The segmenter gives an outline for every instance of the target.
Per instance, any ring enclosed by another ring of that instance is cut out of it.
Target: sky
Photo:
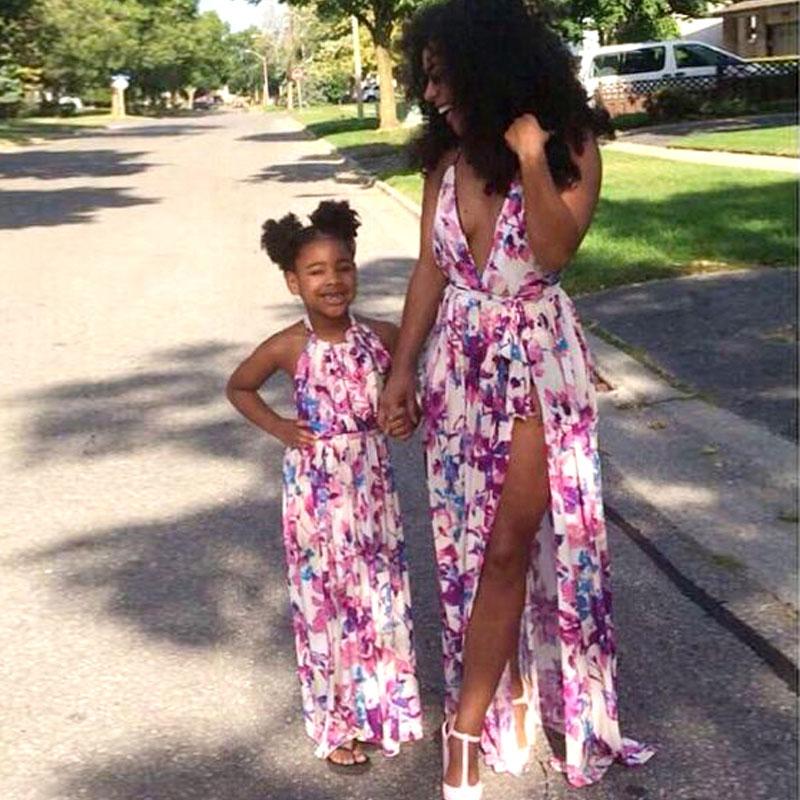
[[[200,12],[211,11],[216,11],[222,20],[228,23],[233,33],[242,30],[252,25],[260,28],[266,12],[275,8],[278,4],[277,0],[262,0],[260,4],[254,5],[244,0],[200,0],[199,7]]]

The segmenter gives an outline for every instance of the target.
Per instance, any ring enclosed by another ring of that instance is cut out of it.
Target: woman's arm
[[[440,187],[444,171],[452,158],[446,155],[436,169],[426,176],[424,185],[421,223],[420,254],[409,281],[403,312],[401,325],[394,353],[392,370],[380,399],[380,421],[383,428],[400,411],[405,412],[415,425],[419,419],[416,403],[415,367],[420,351],[435,320],[442,293],[447,281],[435,262],[432,241],[434,220]]]
[[[534,116],[528,113],[515,120],[506,133],[506,142],[519,158],[526,212],[525,223],[528,242],[537,266],[546,271],[559,271],[570,261],[589,227],[599,196],[602,174],[599,149],[593,137],[588,139],[581,155],[571,151],[572,158],[580,169],[581,180],[573,186],[561,191],[553,181],[545,153],[545,145],[550,135],[542,130]]]
[[[229,379],[226,388],[226,396],[235,408],[252,423],[267,433],[275,437],[291,448],[314,444],[315,438],[307,421],[292,419],[287,419],[279,415],[263,401],[257,390],[279,369],[286,369],[288,360],[296,360],[296,338],[287,331],[277,334],[264,342],[247,358],[238,366]]]

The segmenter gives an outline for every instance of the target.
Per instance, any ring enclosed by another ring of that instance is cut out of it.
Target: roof
[[[714,16],[720,16],[729,14],[754,10],[762,8],[786,5],[786,6],[797,5],[800,0],[742,0],[741,2],[737,2],[722,8],[718,8],[713,11]]]

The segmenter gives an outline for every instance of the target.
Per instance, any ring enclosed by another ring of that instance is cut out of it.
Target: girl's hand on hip
[[[507,145],[517,156],[521,162],[531,158],[541,157],[544,153],[546,144],[552,134],[541,127],[537,118],[533,114],[527,113],[516,118],[505,132],[505,140]]]
[[[405,416],[413,429],[419,422],[419,411],[416,400],[416,382],[414,374],[410,371],[402,373],[394,372],[390,374],[379,399],[378,421],[382,430],[391,435],[391,425]]]
[[[312,431],[310,422],[306,420],[294,419],[283,419],[274,432],[274,435],[288,447],[306,447],[311,446],[316,442],[316,437]]]

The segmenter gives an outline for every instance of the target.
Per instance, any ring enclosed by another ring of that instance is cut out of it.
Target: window
[[[592,73],[593,77],[599,77],[615,75],[619,74],[620,68],[620,53],[597,55],[593,60]]]
[[[620,75],[629,75],[642,73],[655,72],[663,70],[665,62],[666,47],[651,47],[628,51],[621,53]]]
[[[650,47],[627,51],[597,55],[593,60],[592,73],[594,77],[600,77],[618,75],[632,75],[642,73],[655,72],[663,70],[665,62],[666,48],[660,45],[659,47]]]
[[[676,45],[674,49],[676,64],[679,69],[694,67],[705,67],[723,65],[734,63],[733,60],[718,52],[710,48],[699,45]]]

